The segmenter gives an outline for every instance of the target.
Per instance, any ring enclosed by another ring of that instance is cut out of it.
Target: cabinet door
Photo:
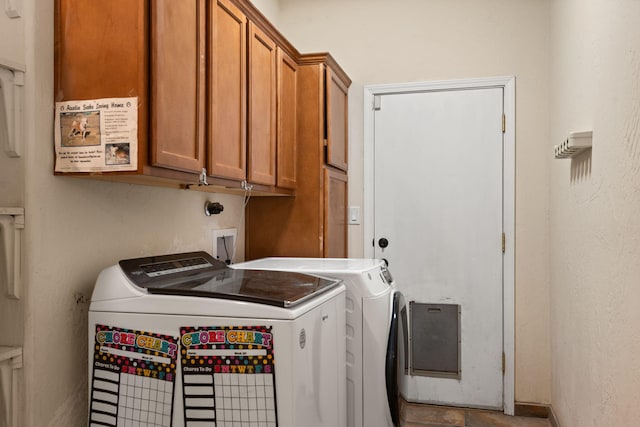
[[[205,0],[156,0],[150,3],[151,11],[151,118],[150,130],[151,138],[151,161],[152,165],[187,171],[200,172],[204,166],[205,150],[205,131],[204,127],[205,111]]]
[[[331,258],[338,258],[347,257],[347,206],[348,202],[347,181],[347,174],[327,168],[325,167],[324,177],[324,257]]]
[[[148,29],[148,10],[145,1],[117,0],[95,4],[81,0],[56,0],[55,35],[55,80],[56,86],[55,101],[63,101],[102,98],[136,96],[140,97],[139,102],[144,107],[147,101]]]
[[[208,71],[208,80],[210,85],[209,98],[210,105],[208,125],[209,147],[208,169],[209,175],[239,180],[246,179],[246,31],[247,17],[228,0],[217,0],[210,7],[210,24],[209,33],[210,65]]]
[[[147,149],[148,133],[148,111],[149,99],[148,75],[149,51],[148,5],[147,1],[118,0],[99,2],[90,2],[82,0],[55,0],[55,41],[53,45],[55,53],[54,73],[55,87],[55,101],[62,101],[120,97],[138,97],[138,173],[148,164],[149,156]]]
[[[276,47],[275,42],[264,33],[254,24],[249,22],[249,70],[248,149],[249,156],[248,169],[248,180],[255,183],[275,186],[276,180]]]
[[[277,186],[285,188],[295,189],[297,182],[297,116],[296,112],[297,106],[297,64],[284,52],[278,48],[277,68],[278,84],[278,105],[277,116],[278,120],[277,155]]]
[[[347,133],[348,91],[347,86],[327,67],[325,73],[326,107],[326,125],[327,153],[326,163],[342,170],[347,171],[347,159],[348,143]]]

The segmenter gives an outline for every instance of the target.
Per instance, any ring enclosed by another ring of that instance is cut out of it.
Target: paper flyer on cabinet
[[[137,96],[127,98],[109,98],[90,100],[57,102],[54,127],[55,153],[55,172],[93,172],[116,171],[137,171],[137,160],[138,144],[137,135],[138,125]]]

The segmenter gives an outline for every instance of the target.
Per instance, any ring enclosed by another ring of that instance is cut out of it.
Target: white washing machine
[[[89,312],[89,426],[284,427],[333,427],[346,425],[345,310],[345,288],[338,280],[293,273],[233,270],[203,252],[181,254],[126,260],[101,272],[94,289]]]
[[[399,398],[406,367],[407,331],[407,315],[404,297],[396,290],[391,276],[384,261],[371,259],[271,258],[265,258],[233,265],[234,269],[274,270],[312,274],[341,279],[346,287],[347,383],[347,426],[352,427],[384,427],[399,426]]]

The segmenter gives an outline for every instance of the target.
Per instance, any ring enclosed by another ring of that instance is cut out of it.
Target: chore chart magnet
[[[185,327],[181,328],[181,354],[184,397],[184,411],[185,427],[209,426],[214,427],[277,427],[273,337],[270,326],[230,326],[205,328]]]
[[[89,427],[106,426],[122,427],[136,425],[171,427],[172,423],[173,398],[177,358],[178,338],[154,333],[96,325],[89,419]]]

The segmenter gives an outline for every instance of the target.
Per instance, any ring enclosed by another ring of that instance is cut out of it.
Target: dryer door
[[[407,311],[405,299],[401,292],[397,291],[394,293],[389,336],[387,350],[385,371],[388,402],[393,423],[396,427],[400,425],[400,415],[399,404],[401,385],[405,375],[408,365],[408,346]]]

